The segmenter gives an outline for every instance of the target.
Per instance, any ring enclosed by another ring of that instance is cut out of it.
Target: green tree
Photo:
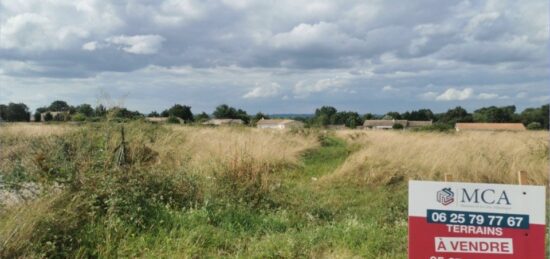
[[[326,126],[331,124],[335,124],[336,119],[337,109],[331,106],[322,106],[322,107],[315,110],[315,115],[313,119],[317,125],[322,126]]]
[[[126,108],[122,107],[115,107],[111,109],[110,108],[109,112],[114,118],[125,119],[136,119],[142,117],[144,117],[140,112],[136,111],[131,111]]]
[[[168,112],[169,116],[173,116],[178,117],[184,120],[185,121],[192,121],[193,119],[193,115],[191,111],[191,107],[183,105],[177,104],[168,109]]]
[[[343,124],[347,127],[351,128],[355,128],[363,123],[362,119],[357,112],[345,111],[341,111],[343,112],[337,112],[333,117],[333,123],[339,125]]]
[[[433,113],[430,109],[421,109],[419,110],[414,110],[410,112],[406,112],[401,115],[402,118],[408,120],[422,121],[426,121],[433,120],[435,117]]]
[[[252,125],[256,125],[258,121],[260,121],[262,119],[270,119],[270,117],[269,116],[264,114],[260,112],[257,113],[257,114],[252,117],[251,122]]]
[[[371,120],[376,119],[376,116],[373,114],[371,113],[367,113],[363,115],[363,121],[367,120]]]
[[[399,112],[388,112],[384,117],[393,119],[398,120],[402,119],[401,118],[401,116]]]
[[[37,112],[34,113],[33,118],[34,116],[34,121],[36,122],[40,122],[41,120],[41,113],[37,111]]]
[[[499,123],[504,122],[514,122],[518,120],[518,118],[515,114],[516,107],[512,105],[512,106],[497,107],[495,106],[485,107],[474,111],[473,120],[477,122],[495,122]]]
[[[52,114],[49,112],[47,112],[44,116],[44,121],[47,122],[52,121],[54,119]]]
[[[146,116],[149,117],[160,117],[160,115],[157,111],[153,111],[151,112]]]
[[[107,114],[107,110],[105,106],[101,104],[97,105],[94,112],[95,116],[99,117],[103,117]]]
[[[215,118],[238,119],[240,119],[247,123],[250,121],[250,118],[246,112],[246,111],[240,109],[236,109],[225,104],[224,104],[217,106],[213,114]]]
[[[61,111],[69,111],[70,107],[67,103],[67,102],[60,100],[56,100],[50,104],[49,109],[50,111],[54,111],[58,112]]]
[[[79,113],[87,117],[92,117],[94,114],[94,110],[91,105],[87,104],[82,104],[76,107],[75,108],[76,113]]]
[[[201,122],[205,121],[209,119],[210,119],[210,117],[207,113],[203,112],[199,114],[194,117],[194,121]]]
[[[468,113],[465,109],[459,106],[456,107],[452,109],[450,109],[445,113],[440,116],[439,121],[439,122],[453,125],[458,122],[472,122],[473,120],[472,115]]]
[[[225,104],[223,104],[218,106],[217,106],[214,112],[213,113],[214,117],[219,119],[224,118],[236,118],[236,115],[237,111],[235,110],[236,109]]]
[[[549,128],[548,124],[549,114],[549,105],[544,105],[538,108],[528,108],[523,111],[519,116],[521,121],[524,125],[528,125],[534,122],[536,122],[540,124],[542,128],[547,129]]]
[[[0,116],[1,116],[3,120],[15,122],[29,121],[31,113],[29,111],[28,107],[23,103],[10,103],[7,105],[0,105]]]

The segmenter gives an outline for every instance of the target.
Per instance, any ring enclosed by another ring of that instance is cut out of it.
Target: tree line
[[[485,107],[475,110],[471,113],[459,106],[442,113],[435,113],[428,109],[423,109],[408,111],[401,113],[393,111],[382,115],[367,113],[362,115],[353,111],[339,111],[333,106],[323,106],[315,110],[313,116],[303,117],[293,117],[293,119],[303,121],[308,127],[325,127],[331,125],[344,125],[350,128],[355,128],[364,124],[364,120],[383,119],[433,121],[435,125],[440,125],[452,127],[456,122],[492,122],[496,123],[513,122],[521,122],[530,129],[549,129],[549,110],[550,106],[546,104],[539,107],[525,109],[518,113],[514,105],[498,107],[494,106]],[[224,104],[217,106],[211,115],[204,112],[193,114],[190,106],[177,104],[160,112],[154,111],[146,115],[123,107],[114,107],[108,108],[102,105],[94,107],[89,104],[82,104],[73,106],[62,100],[56,100],[48,106],[40,107],[32,114],[34,121],[99,121],[107,117],[117,120],[128,120],[149,117],[169,117],[168,121],[177,123],[181,120],[187,122],[202,122],[212,118],[241,119],[246,124],[255,125],[257,121],[263,118],[268,119],[267,115],[260,113],[253,115],[248,115],[246,111]],[[5,121],[31,121],[31,113],[27,105],[23,103],[10,103],[6,105],[0,103],[0,118]]]

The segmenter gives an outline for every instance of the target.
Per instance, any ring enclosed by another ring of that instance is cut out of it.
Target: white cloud
[[[248,99],[257,98],[269,97],[274,96],[278,94],[281,87],[278,83],[272,82],[274,83],[266,84],[262,85],[256,84],[257,86],[245,94],[243,97]]]
[[[499,98],[499,95],[494,93],[480,93],[477,98],[483,100],[488,100],[495,99]]]
[[[519,92],[516,96],[516,98],[526,98],[528,96],[527,92]]]
[[[92,42],[88,42],[82,45],[82,49],[85,50],[89,51],[93,51],[99,48],[100,46],[98,42],[96,41],[90,41]]]
[[[431,100],[435,99],[438,95],[436,92],[430,91],[419,95],[420,98],[426,100]]]
[[[399,91],[399,89],[397,89],[390,85],[387,85],[383,87],[382,90],[384,92],[388,92]]]
[[[312,84],[306,80],[302,80],[297,83],[294,88],[294,93],[296,98],[303,98],[308,96],[309,94],[314,93],[329,91],[333,91],[344,87],[348,80],[344,78],[339,78],[338,77],[334,78],[321,79]]]
[[[312,47],[318,47],[335,50],[347,50],[352,51],[352,50],[360,47],[364,42],[355,38],[353,38],[339,30],[338,26],[334,24],[325,22],[321,22],[316,24],[310,24],[302,23],[294,27],[291,31],[277,34],[273,36],[270,42],[275,48],[288,49],[294,50]]]
[[[473,89],[471,88],[466,88],[462,90],[459,90],[454,88],[450,88],[435,98],[435,100],[442,101],[443,101],[466,100],[471,98],[473,95]]]
[[[110,37],[106,39],[106,42],[111,43],[115,45],[123,45],[122,50],[129,53],[136,54],[155,54],[160,50],[162,46],[162,42],[165,41],[165,38],[159,35],[137,35],[133,36],[119,35],[121,36]]]
[[[29,0],[25,1],[0,1],[0,49],[13,49],[28,52],[38,52],[50,50],[64,50],[82,46],[82,41],[95,35],[104,35],[122,26],[123,22],[114,9],[113,4],[97,1],[76,1],[66,0],[50,1]]]
[[[11,49],[19,48],[27,50],[40,50],[48,48],[52,43],[53,38],[48,41],[43,41],[43,35],[48,29],[50,20],[48,18],[35,13],[24,13],[8,18],[4,24],[0,24],[1,29],[0,32],[0,48]]]

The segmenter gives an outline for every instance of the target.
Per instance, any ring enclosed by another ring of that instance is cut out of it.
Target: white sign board
[[[409,258],[451,259],[504,258],[522,258],[541,259],[545,258],[545,186],[539,186],[488,184],[449,182],[409,181]]]

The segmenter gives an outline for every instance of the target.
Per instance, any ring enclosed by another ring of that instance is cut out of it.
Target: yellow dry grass
[[[186,165],[200,172],[208,172],[219,166],[236,166],[240,163],[259,165],[278,166],[298,163],[302,152],[317,146],[318,142],[315,136],[294,134],[287,131],[272,131],[249,128],[235,127],[202,128],[197,127],[166,126],[171,130],[167,134],[161,135],[151,148],[159,153],[159,163],[171,167],[182,167]]]
[[[37,137],[57,135],[61,135],[69,132],[75,128],[73,126],[65,124],[53,124],[31,123],[4,123],[0,125],[0,138],[7,137]]]
[[[517,171],[524,170],[528,172],[529,184],[545,185],[548,180],[549,165],[548,132],[462,132],[454,134],[407,132],[385,131],[343,131],[336,134],[353,144],[359,145],[359,150],[350,156],[344,164],[331,175],[327,176],[324,180],[352,180],[365,183],[386,184],[396,180],[406,179],[443,180],[445,174],[450,174],[453,180],[469,182],[504,183],[517,183]]]

